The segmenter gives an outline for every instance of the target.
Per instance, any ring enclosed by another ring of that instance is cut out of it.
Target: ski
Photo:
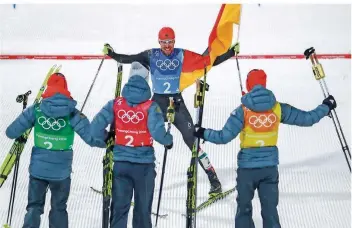
[[[224,192],[220,193],[215,196],[208,199],[202,203],[198,206],[197,207],[195,211],[198,212],[203,209],[220,200],[223,199],[236,190],[236,187],[233,188],[228,190]],[[184,216],[186,216],[186,214],[181,214]]]
[[[196,228],[196,214],[197,182],[197,174],[198,158],[198,154],[200,147],[200,138],[195,138],[192,150],[192,156],[189,167],[187,171],[187,187],[186,210],[187,213],[186,218],[186,228]],[[196,114],[195,127],[200,127],[202,123],[205,92],[209,90],[209,86],[206,82],[207,72],[205,65],[204,72],[204,81],[200,80],[196,80],[196,93],[194,97],[194,106],[197,112]]]
[[[16,160],[18,156],[20,156],[25,146],[27,140],[29,136],[32,129],[33,128],[30,128],[14,141],[11,148],[2,164],[0,168],[0,188],[1,188],[10,173],[11,172]],[[61,65],[57,67],[55,63],[49,70],[46,76],[44,81],[41,86],[33,103],[33,105],[39,103],[41,100],[41,96],[44,91],[46,87],[47,82],[50,76],[54,73],[58,73],[61,69]]]
[[[93,191],[99,194],[103,194],[101,193],[103,192],[93,187],[90,187]],[[167,214],[159,214],[158,217],[161,218],[165,218],[169,215]],[[157,213],[153,212],[152,211],[152,215],[157,216]],[[134,206],[134,202],[131,202],[131,206]]]
[[[109,135],[107,139],[107,145],[106,152],[103,158],[103,185],[102,189],[103,199],[103,209],[102,228],[109,228],[110,214],[110,208],[112,193],[112,186],[113,164],[113,150],[115,143],[115,139],[114,124],[110,125]],[[123,71],[122,63],[117,63],[118,67],[117,79],[116,83],[115,92],[115,98],[120,96]]]
[[[160,218],[165,218],[169,215],[167,214],[161,214],[157,215],[157,213],[153,212],[152,211],[152,215],[156,216]]]

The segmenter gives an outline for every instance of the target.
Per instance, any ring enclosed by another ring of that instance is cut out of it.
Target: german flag
[[[184,52],[184,57],[182,71],[180,77],[180,91],[182,91],[186,88],[193,84],[196,80],[204,76],[204,68],[206,67],[208,72],[210,70],[216,58],[227,52],[230,47],[232,43],[233,37],[233,25],[235,24],[240,25],[241,9],[241,4],[222,4],[216,20],[212,30],[209,36],[207,52],[206,55],[200,55],[196,53],[186,50]]]

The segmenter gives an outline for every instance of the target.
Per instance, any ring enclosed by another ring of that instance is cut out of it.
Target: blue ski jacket
[[[142,77],[138,75],[134,75],[129,78],[122,91],[122,95],[127,101],[129,106],[135,106],[148,100],[151,98],[151,90],[146,80]],[[135,163],[153,163],[155,160],[154,148],[145,146],[139,147],[130,147],[115,144],[113,151],[114,153],[114,161],[127,161]],[[153,102],[148,110],[148,120],[147,125],[150,133],[154,140],[163,145],[170,145],[173,141],[172,135],[166,131],[163,115],[160,108],[157,103]],[[110,100],[97,114],[94,118],[91,124],[91,134],[95,137],[102,139],[106,139],[108,133],[105,128],[110,124],[112,124],[114,119],[114,112],[113,110],[114,100]]]
[[[98,139],[94,139],[90,134],[90,123],[86,116],[85,116],[78,110],[75,107],[77,103],[76,101],[56,92],[54,96],[43,99],[39,106],[44,115],[53,118],[69,116],[70,114],[70,123],[74,131],[90,146],[105,147],[105,142]],[[29,171],[30,175],[37,178],[47,180],[62,180],[68,178],[70,175],[72,170],[73,150],[61,151],[56,151],[40,148],[33,146],[32,149]],[[31,105],[25,110],[7,127],[6,132],[7,137],[14,139],[19,137],[28,129],[32,128],[35,124],[36,119],[35,112],[35,106]]]
[[[237,157],[238,167],[241,168],[258,168],[279,165],[278,149],[276,145],[271,147],[267,147],[245,148],[240,150]],[[304,111],[296,108],[288,104],[278,102],[281,106],[281,123],[305,127],[311,126],[317,123],[328,114],[329,110],[328,106],[324,104],[319,105],[314,109],[310,111]],[[239,105],[231,114],[222,130],[218,130],[206,129],[204,133],[204,140],[217,144],[226,144],[231,141],[241,132],[244,127],[244,116],[243,107]],[[241,98],[242,105],[255,112],[261,112],[271,110],[277,102],[273,92],[259,85],[257,85],[248,93]]]

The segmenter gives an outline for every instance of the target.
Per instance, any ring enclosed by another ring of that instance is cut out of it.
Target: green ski
[[[203,209],[220,200],[226,197],[230,194],[236,190],[236,187],[233,188],[224,192],[220,193],[215,196],[210,198],[202,203],[198,206],[197,205],[196,212],[197,212]],[[184,216],[186,216],[186,214],[181,214]]]
[[[114,124],[110,125],[109,135],[107,141],[107,145],[106,152],[103,158],[103,185],[102,189],[103,199],[103,209],[102,228],[108,228],[110,219],[110,207],[112,194],[113,162],[113,150],[115,143],[115,139]],[[115,90],[115,94],[114,99],[120,96],[123,71],[122,64],[118,63],[118,69],[116,85]]]

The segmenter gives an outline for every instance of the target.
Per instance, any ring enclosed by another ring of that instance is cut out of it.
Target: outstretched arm
[[[216,66],[229,59],[235,55],[235,52],[234,47],[231,47],[228,51],[220,56],[218,56],[215,60],[213,64],[213,66]],[[203,54],[202,56],[204,56],[208,55],[208,49],[206,49],[206,50]]]
[[[180,79],[180,90],[182,91],[186,88],[193,84],[196,80],[204,76],[204,68],[206,67],[208,72],[212,68],[210,67],[215,66],[225,61],[235,55],[234,47],[231,47],[227,52],[222,55],[217,57],[214,61],[213,65],[211,66],[211,60],[208,51],[208,49],[201,55],[197,53],[184,49],[183,52],[184,56],[181,76]]]
[[[146,50],[146,51],[133,55],[117,54],[119,53],[112,52],[108,55],[112,58],[118,62],[126,64],[129,64],[135,61],[139,62],[141,64],[149,69],[150,68],[149,57],[149,50]]]
[[[91,134],[90,129],[90,123],[87,117],[82,113],[78,110],[76,109],[73,114],[72,118],[70,119],[70,123],[76,133],[80,136],[82,140],[86,142],[88,145],[103,148],[107,147],[106,146],[105,141],[98,138],[94,138]]]
[[[113,110],[113,106],[114,100],[111,100],[96,114],[92,121],[91,126],[91,135],[94,137],[104,141],[107,138],[108,134],[106,127],[108,127],[108,125],[113,123],[114,115]]]
[[[318,106],[314,109],[310,111],[304,111],[285,103],[280,103],[281,107],[281,115],[282,113],[281,121],[282,123],[290,125],[294,125],[304,127],[311,126],[317,123],[324,117],[329,114],[329,108],[326,104],[322,104]]]
[[[150,49],[140,53],[132,55],[128,55],[115,53],[113,49],[109,44],[105,44],[103,50],[103,54],[106,55],[107,55],[112,58],[118,62],[126,64],[129,64],[135,61],[139,62],[140,63],[146,67],[148,69],[150,69],[150,60],[151,51]]]
[[[204,139],[207,141],[217,144],[226,144],[233,140],[241,131],[243,129],[244,123],[243,118],[244,120],[244,115],[243,110],[241,106],[240,106],[234,110],[231,114],[223,128],[219,131],[210,129],[205,129],[204,134]]]

